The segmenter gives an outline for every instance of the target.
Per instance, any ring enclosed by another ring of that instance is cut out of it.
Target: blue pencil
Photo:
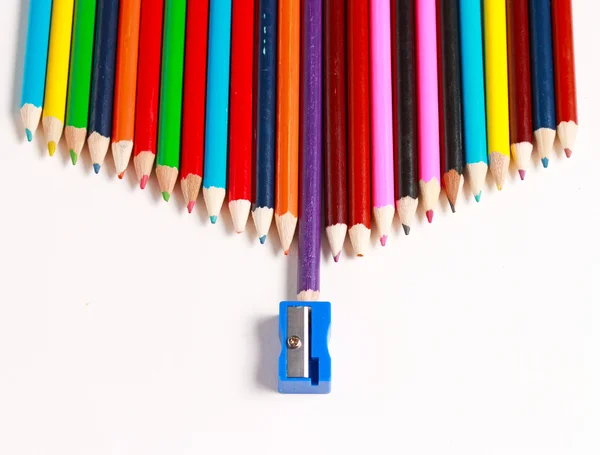
[[[544,167],[548,168],[549,158],[552,151],[556,133],[555,97],[552,34],[551,0],[529,0],[531,72],[533,120],[534,139]]]
[[[257,54],[257,75],[258,79],[257,88],[256,119],[257,124],[255,175],[255,195],[252,214],[255,226],[261,243],[264,243],[271,225],[274,211],[275,197],[275,136],[276,104],[277,28],[277,0],[259,0],[259,6],[257,43],[255,47]]]
[[[95,173],[99,173],[108,149],[112,132],[113,102],[118,25],[119,5],[119,0],[97,0],[96,25],[92,74],[88,132],[89,131],[88,145]]]
[[[208,56],[207,73],[204,170],[203,189],[204,198],[211,223],[216,223],[225,197],[226,188],[228,129],[228,113],[230,70],[231,33],[232,0],[211,0],[209,8]],[[249,78],[253,70],[249,69]]]
[[[24,71],[20,112],[28,141],[31,141],[40,121],[44,96],[50,27],[52,4],[52,0],[30,0]]]
[[[459,0],[462,73],[463,103],[464,127],[464,139],[467,170],[467,174],[474,197],[479,202],[484,185],[488,167],[485,92],[485,83],[483,53],[482,19],[481,2],[472,0]]]

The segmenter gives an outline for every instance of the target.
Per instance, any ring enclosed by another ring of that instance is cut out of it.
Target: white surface
[[[146,191],[138,190],[131,164],[124,181],[117,180],[110,155],[99,177],[93,174],[87,149],[76,168],[71,165],[63,143],[53,159],[43,149],[40,131],[34,144],[26,144],[17,115],[21,86],[27,2],[12,0],[3,3],[0,42],[4,63],[0,67],[0,179],[2,191],[0,235],[0,454],[219,454],[224,453],[295,454],[560,454],[597,455],[600,450],[600,335],[598,165],[598,70],[598,6],[593,1],[575,1],[581,133],[572,159],[555,152],[547,171],[535,159],[524,183],[513,173],[501,194],[489,185],[479,206],[464,192],[455,215],[441,202],[432,226],[423,224],[423,213],[407,239],[396,220],[387,248],[381,249],[373,237],[373,248],[363,260],[349,258],[349,241],[339,264],[323,253],[322,297],[333,301],[333,393],[327,396],[280,396],[275,390],[278,347],[276,320],[279,301],[295,296],[296,246],[288,259],[279,250],[274,224],[265,247],[259,244],[250,221],[248,233],[236,236],[226,209],[216,227],[209,224],[203,202],[188,216],[179,189],[169,205],[162,201],[154,177]]]

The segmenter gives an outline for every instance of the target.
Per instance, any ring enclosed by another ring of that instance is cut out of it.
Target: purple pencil
[[[320,291],[321,217],[322,136],[322,0],[304,0],[303,5],[302,86],[301,91],[303,95],[301,113],[301,192],[299,214],[299,251],[298,274],[298,300],[305,301],[318,300]]]

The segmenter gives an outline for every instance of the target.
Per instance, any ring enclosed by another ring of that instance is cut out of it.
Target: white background
[[[574,155],[569,161],[557,149],[545,171],[536,157],[523,183],[514,170],[501,194],[489,184],[479,206],[465,192],[454,215],[441,200],[433,225],[424,224],[422,212],[409,237],[402,235],[398,222],[386,249],[376,244],[364,259],[351,258],[349,243],[339,264],[332,262],[325,239],[321,275],[322,297],[333,303],[333,392],[326,396],[289,396],[276,393],[277,329],[278,302],[295,296],[296,248],[287,259],[280,251],[274,225],[265,247],[259,244],[251,223],[247,233],[235,236],[227,209],[215,227],[209,224],[202,201],[192,216],[186,213],[179,188],[169,204],[162,201],[154,177],[146,191],[139,190],[131,165],[123,182],[117,179],[110,155],[99,176],[93,174],[88,153],[73,168],[63,142],[53,159],[44,150],[40,130],[33,145],[25,142],[18,115],[26,28],[27,1],[5,1],[0,19],[0,146],[0,454],[209,454],[232,453],[283,454],[389,453],[424,454],[600,454],[600,241],[600,208],[598,202],[599,116],[597,1],[575,1],[580,134]]]

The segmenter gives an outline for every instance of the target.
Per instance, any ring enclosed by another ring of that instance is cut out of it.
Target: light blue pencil
[[[205,138],[205,147],[203,193],[208,213],[212,224],[216,223],[225,197],[226,189],[228,125],[228,114],[229,92],[232,0],[210,0],[209,20],[206,107]],[[248,77],[252,77],[252,69],[249,68]]]
[[[460,24],[463,96],[464,130],[465,151],[467,168],[467,174],[475,199],[479,202],[484,185],[488,167],[486,121],[485,88],[483,52],[482,17],[481,2],[470,0],[460,0]]]
[[[52,0],[31,0],[29,8],[28,25],[22,92],[21,107],[20,111],[28,141],[32,141],[33,135],[38,127],[41,116],[44,96],[49,39],[52,4]]]

